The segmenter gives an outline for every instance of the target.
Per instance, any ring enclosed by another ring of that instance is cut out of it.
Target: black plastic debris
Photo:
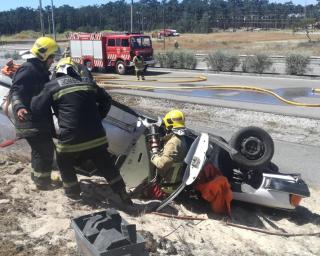
[[[75,232],[76,239],[80,255],[85,256],[124,256],[122,255],[131,256],[139,256],[148,255],[147,250],[146,252],[144,238],[136,232],[136,226],[133,224],[128,224],[115,209],[107,209],[107,210],[79,217],[72,220],[71,225]]]

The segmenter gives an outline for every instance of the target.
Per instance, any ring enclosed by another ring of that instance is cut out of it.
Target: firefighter
[[[9,98],[10,108],[13,114],[17,137],[26,139],[31,148],[31,161],[32,169],[31,177],[38,189],[47,189],[51,187],[51,173],[54,151],[54,145],[52,139],[54,132],[54,128],[52,116],[50,109],[46,111],[40,120],[33,120],[30,109],[31,99],[42,91],[45,83],[49,81],[49,69],[54,60],[55,55],[58,49],[58,45],[52,38],[46,37],[40,37],[35,42],[32,48],[21,56],[27,61],[21,65],[16,72],[13,79],[9,94]]]
[[[188,148],[185,136],[186,135],[185,120],[184,114],[179,110],[174,109],[167,113],[163,119],[164,124],[166,129],[166,134],[163,139],[163,148],[160,152],[156,153],[151,153],[151,160],[152,164],[156,167],[157,173],[161,178],[159,184],[163,193],[159,193],[157,185],[151,188],[151,193],[156,197],[162,197],[166,194],[171,194],[181,183],[183,175],[184,167],[183,161],[188,151]]]
[[[70,48],[69,46],[65,48],[63,53],[62,54],[62,58],[64,58],[71,57],[71,53]]]
[[[14,64],[13,59],[9,59],[6,63],[6,65],[2,68],[1,72],[5,75],[10,77],[11,79],[15,73],[20,66],[21,65]]]
[[[174,48],[177,49],[179,48],[179,44],[177,40],[175,40],[174,44]]]
[[[135,68],[136,76],[137,76],[137,80],[140,80],[140,75],[143,81],[144,79],[145,81],[144,72],[144,60],[142,55],[138,55],[134,57],[133,60]]]
[[[91,160],[94,164],[99,174],[105,178],[111,186],[112,190],[119,195],[122,201],[130,206],[132,202],[127,193],[125,188],[125,184],[118,169],[115,165],[111,155],[108,151],[108,143],[105,130],[102,124],[102,119],[105,118],[111,106],[111,97],[91,79],[89,71],[83,66],[74,62],[68,57],[60,60],[55,69],[55,74],[56,78],[47,83],[41,94],[34,98],[32,102],[32,112],[35,117],[41,117],[48,110],[52,108],[58,120],[59,128],[58,142],[56,143],[57,161],[59,167],[66,196],[73,199],[80,199],[81,189],[75,171],[75,167],[79,161]]]

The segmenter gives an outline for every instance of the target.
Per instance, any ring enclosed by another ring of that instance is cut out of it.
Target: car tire
[[[229,143],[230,147],[231,146],[240,153],[233,156],[232,155],[232,159],[239,164],[239,166],[252,169],[257,169],[265,167],[269,164],[273,156],[274,152],[274,143],[270,135],[264,130],[261,128],[252,126],[250,127],[246,127],[241,129],[233,135]]]
[[[146,72],[148,68],[148,65],[145,65],[144,68],[144,70],[142,71]]]
[[[116,65],[115,69],[116,67],[116,73],[120,75],[122,75],[126,74],[126,66],[124,62],[122,61],[117,61]]]

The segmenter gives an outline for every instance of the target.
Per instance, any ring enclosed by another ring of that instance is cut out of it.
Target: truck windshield
[[[147,48],[151,47],[151,42],[150,37],[144,36],[146,37],[132,37],[131,40],[131,44],[133,48]]]

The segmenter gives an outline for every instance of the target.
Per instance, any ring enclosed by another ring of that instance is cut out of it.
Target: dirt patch
[[[203,34],[183,34],[179,37],[170,38],[166,38],[166,50],[174,50],[174,44],[176,40],[179,44],[181,50],[189,50],[198,53],[206,53],[217,50],[225,50],[229,52],[232,51],[238,54],[252,54],[261,53],[273,55],[282,55],[292,53],[310,54],[311,55],[316,56],[320,55],[320,51],[317,43],[320,39],[320,35],[310,33],[310,36],[313,42],[310,43],[309,40],[304,33],[293,33],[289,31],[261,31],[255,32],[238,31],[234,32],[227,32]],[[164,45],[163,41],[153,40],[153,46],[156,52],[163,51]]]
[[[80,177],[82,189],[88,194],[86,201],[79,203],[68,200],[64,195],[62,189],[58,189],[51,191],[38,191],[34,189],[30,177],[30,164],[10,161],[6,156],[1,156],[0,203],[1,214],[0,225],[0,256],[17,255],[25,256],[30,255],[40,256],[45,255],[77,255],[77,249],[73,231],[70,227],[70,218],[101,210],[107,207],[116,207],[107,201],[112,195],[104,181],[99,178],[90,178],[91,182],[85,182],[89,178]],[[151,214],[143,214],[139,216],[132,216],[127,214],[119,209],[121,216],[131,223],[136,224],[137,228],[146,239],[150,255],[212,255],[213,252],[219,255],[311,255],[320,255],[320,236],[308,236],[288,237],[269,235],[229,226],[225,222],[224,216],[211,213],[209,205],[202,201],[196,200],[179,200],[170,208],[168,213],[175,212],[181,215],[196,216],[207,220],[181,220],[163,217]],[[320,191],[311,188],[312,197],[304,200],[301,206],[294,211],[290,212],[265,208],[236,202],[232,204],[232,222],[245,226],[257,228],[273,232],[284,232],[288,234],[307,234],[319,232],[320,226]],[[136,205],[148,203],[135,199]],[[24,168],[19,174],[14,174],[19,168]]]

